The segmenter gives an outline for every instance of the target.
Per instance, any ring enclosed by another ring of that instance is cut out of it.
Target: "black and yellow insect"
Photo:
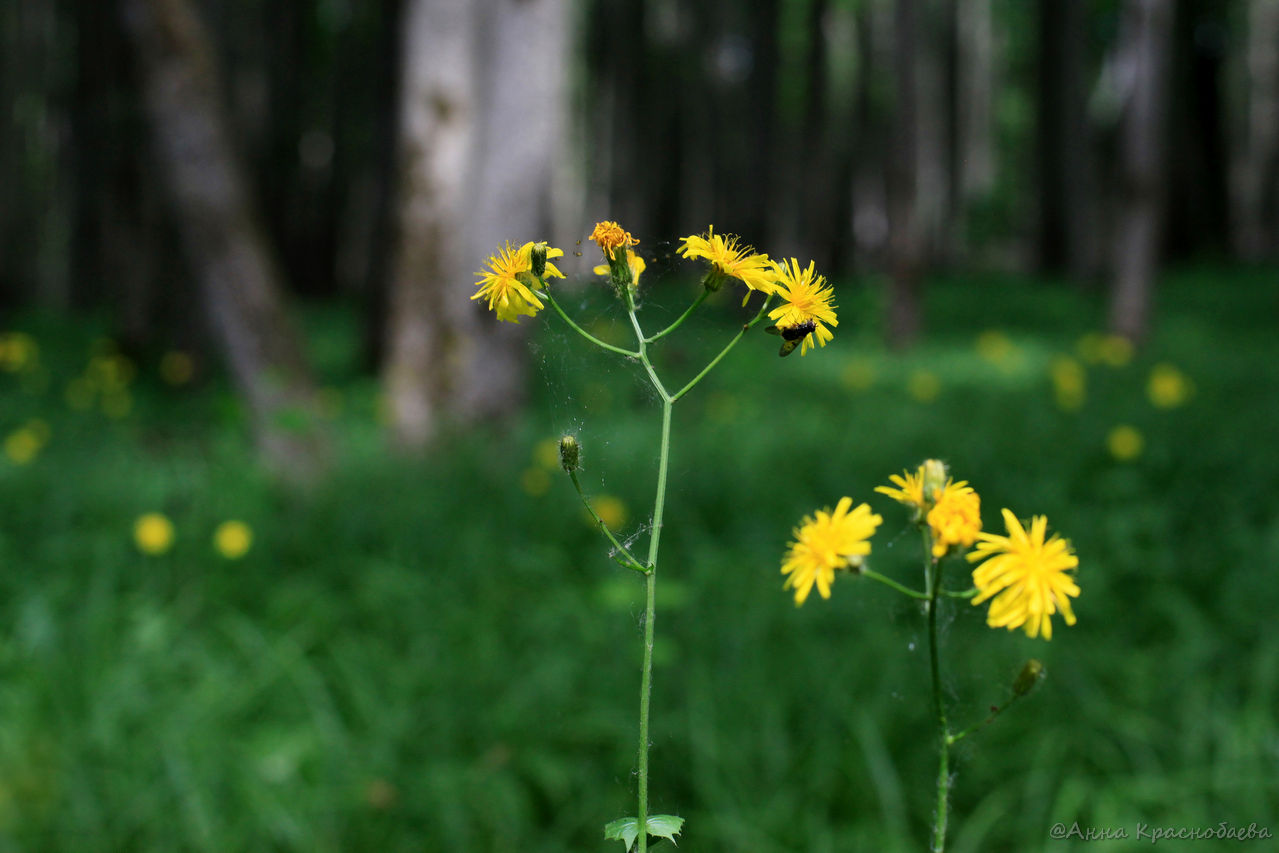
[[[779,357],[785,357],[792,353],[803,341],[806,337],[814,332],[816,328],[815,320],[810,319],[796,325],[786,327],[770,326],[765,329],[767,333],[781,336],[784,340],[779,351]]]

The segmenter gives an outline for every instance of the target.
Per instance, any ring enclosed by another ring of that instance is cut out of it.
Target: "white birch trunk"
[[[507,410],[521,400],[523,338],[518,327],[499,327],[470,297],[475,291],[475,272],[505,240],[516,244],[550,237],[550,178],[563,141],[566,103],[567,21],[564,0],[413,0],[408,4],[403,63],[399,167],[398,249],[391,285],[388,356],[383,379],[389,426],[402,448],[421,448],[430,440],[446,411],[464,420]]]

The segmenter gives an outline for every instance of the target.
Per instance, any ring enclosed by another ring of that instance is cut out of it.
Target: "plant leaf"
[[[604,833],[606,840],[621,840],[626,846],[627,853],[631,850],[638,836],[638,822],[636,817],[627,817],[612,821],[605,826]],[[677,845],[674,836],[680,834],[684,821],[682,817],[669,815],[651,815],[646,820],[648,834],[655,837],[665,838]]]
[[[670,815],[653,815],[646,818],[647,828],[649,835],[668,839],[677,846],[674,836],[680,833],[684,822],[682,817]]]
[[[604,829],[605,840],[622,840],[628,853],[633,845],[638,835],[638,821],[636,817],[626,817],[609,822]]]

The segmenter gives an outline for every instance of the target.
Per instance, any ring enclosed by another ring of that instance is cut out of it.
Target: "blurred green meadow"
[[[336,448],[333,478],[307,492],[279,488],[255,469],[240,403],[210,365],[161,352],[121,356],[93,322],[22,314],[0,331],[0,851],[608,851],[603,823],[632,812],[642,580],[612,563],[557,463],[553,441],[570,430],[584,446],[583,483],[603,515],[642,535],[655,478],[658,411],[630,366],[591,353],[553,317],[534,323],[531,403],[519,422],[458,432],[419,463],[383,454],[374,381],[356,369],[357,315],[326,304],[305,314]],[[926,292],[927,343],[904,355],[882,349],[875,288],[837,284],[841,324],[831,347],[779,361],[774,338],[753,334],[677,409],[658,604],[651,791],[654,810],[687,818],[681,851],[920,851],[930,827],[935,767],[925,630],[918,609],[887,588],[841,576],[830,599],[795,608],[777,568],[799,517],[848,495],[885,516],[871,554],[875,569],[919,586],[915,537],[901,508],[872,488],[936,455],[980,492],[988,529],[1005,505],[1023,518],[1044,513],[1080,554],[1077,626],[1056,625],[1051,643],[985,627],[984,610],[959,602],[944,612],[944,665],[955,725],[976,721],[1005,699],[1024,660],[1042,658],[1049,676],[1037,691],[956,752],[951,851],[1133,850],[1139,827],[1279,826],[1279,633],[1266,627],[1279,608],[1279,314],[1274,271],[1197,268],[1167,274],[1158,295],[1156,335],[1139,353],[1094,332],[1104,319],[1101,297],[1049,282],[979,277],[938,278]],[[740,322],[731,298],[655,349],[665,375],[690,376]],[[135,540],[134,522],[149,512],[172,522],[172,542],[144,554]],[[230,519],[252,528],[249,551],[234,559],[215,548],[214,530]],[[1055,823],[1128,832],[1128,841],[1050,840]],[[674,292],[648,296],[655,314],[687,298]],[[1220,849],[1226,842],[1161,842],[1160,849]],[[604,313],[601,336],[623,315]]]

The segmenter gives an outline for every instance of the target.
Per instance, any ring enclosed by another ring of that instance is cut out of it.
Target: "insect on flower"
[[[781,336],[784,340],[779,351],[779,357],[786,357],[799,347],[803,340],[817,328],[814,320],[810,319],[796,325],[787,327],[770,326],[765,329],[767,333]]]

